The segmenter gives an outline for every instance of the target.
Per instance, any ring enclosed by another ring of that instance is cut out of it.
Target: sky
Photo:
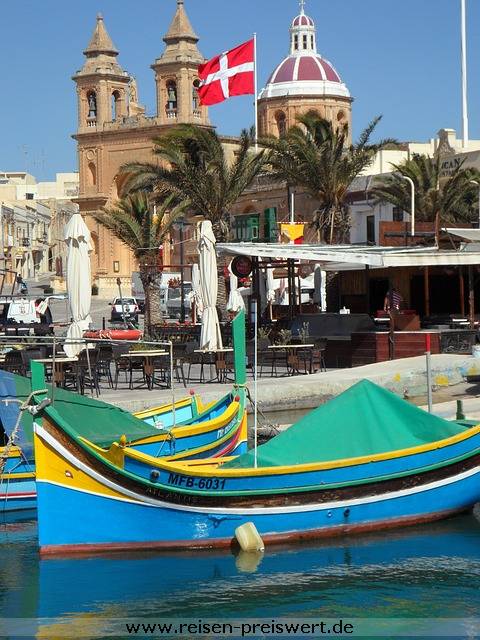
[[[147,108],[147,115],[155,115],[155,88],[151,64],[163,51],[163,37],[175,12],[176,0],[68,0],[0,0],[0,16],[3,27],[0,42],[0,171],[30,171],[40,180],[52,180],[57,172],[77,171],[75,142],[71,138],[77,123],[75,86],[70,76],[83,65],[83,53],[94,29],[96,13],[101,12],[110,35],[120,53],[118,62],[137,79],[140,100]],[[460,16],[460,0],[307,0],[306,11],[316,22],[318,52],[332,62],[355,99],[353,106],[353,133],[356,137],[375,115],[384,115],[376,134],[378,138],[391,137],[404,141],[425,141],[434,137],[440,128],[454,128],[461,135]],[[200,41],[199,49],[207,59],[250,38],[253,31],[258,33],[259,88],[263,86],[271,72],[289,51],[289,28],[291,20],[298,12],[298,0],[185,0],[185,6]],[[467,0],[470,138],[480,139],[480,2]],[[253,124],[252,98],[247,95],[210,108],[210,119],[222,134],[234,135]]]

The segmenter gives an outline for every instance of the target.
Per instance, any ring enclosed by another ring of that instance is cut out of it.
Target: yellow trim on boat
[[[138,412],[134,412],[134,416],[142,420],[150,417],[158,415],[160,417],[161,414],[166,413],[172,410],[172,403],[169,403]],[[175,403],[175,408],[179,409],[189,405],[193,402],[191,397],[187,397],[180,400]]]
[[[79,439],[98,454],[116,466],[123,469],[125,456],[156,467],[160,458],[138,451],[129,447],[121,446],[118,442],[114,442],[108,449],[102,448],[94,444],[82,437]],[[222,444],[231,438],[231,432],[236,426],[234,424],[222,438],[203,446],[186,450],[172,456],[164,456],[161,460],[175,461],[180,460],[186,456],[196,455],[203,452],[207,452],[211,449]],[[239,411],[240,405],[238,402],[232,402],[226,411],[220,416],[221,420],[213,419],[219,423],[219,428],[221,428],[230,422]],[[242,419],[240,439],[246,440],[247,436],[247,420],[245,414]],[[168,434],[164,434],[146,439],[150,444],[156,441],[159,445],[165,440]],[[143,443],[144,441],[138,440],[135,444]],[[182,427],[182,434],[186,431]],[[205,425],[209,423],[205,422],[200,424]],[[173,436],[176,430],[172,430]],[[210,431],[207,428],[205,432]]]
[[[21,450],[18,446],[13,446],[10,450],[8,454],[8,458],[12,458],[21,457]],[[5,447],[0,447],[0,456],[3,456],[5,451]]]
[[[232,458],[224,458],[188,461],[173,463],[159,461],[157,465],[167,471],[208,477],[214,473],[216,477],[236,477],[277,475],[326,470],[374,462],[378,462],[431,451],[449,446],[468,439],[480,433],[480,424],[460,434],[424,445],[383,453],[318,463],[310,463],[273,467],[222,469],[221,465]]]
[[[0,474],[0,478],[3,480],[7,480],[16,479],[20,480],[21,479],[35,478],[35,473],[33,472],[25,472],[21,473],[8,473]]]
[[[232,401],[228,407],[218,416],[209,420],[191,425],[180,425],[169,430],[168,433],[157,434],[133,441],[135,445],[148,444],[159,441],[159,442],[167,438],[172,437],[180,438],[197,435],[222,428],[232,417],[238,410],[240,402]]]

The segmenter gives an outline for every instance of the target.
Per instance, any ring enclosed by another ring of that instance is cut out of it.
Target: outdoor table
[[[35,359],[34,362],[36,362],[52,366],[52,382],[58,386],[63,386],[65,379],[65,370],[67,367],[67,365],[74,363],[78,361],[78,357],[59,357],[54,360],[50,356],[50,358]],[[53,368],[53,364],[55,365]]]
[[[227,353],[233,353],[234,349],[230,347],[226,347],[213,350],[196,349],[195,352],[201,354],[202,358],[202,367],[207,363],[210,367],[210,383],[216,380],[220,383],[223,383],[227,381],[227,365],[225,355]],[[212,374],[212,366],[215,365],[216,373],[214,378]],[[208,355],[208,359],[206,362],[205,359]]]
[[[287,371],[290,375],[294,375],[295,373],[300,373],[300,360],[301,350],[309,350],[313,349],[315,345],[312,343],[301,343],[297,344],[269,345],[268,349],[274,350],[285,351]],[[310,363],[307,371],[306,358],[305,361],[305,371],[306,373],[310,373],[312,369],[312,356],[310,350]]]
[[[151,391],[155,385],[154,372],[155,372],[154,365],[154,358],[162,356],[169,355],[169,352],[165,350],[139,350],[137,351],[130,351],[126,354],[122,354],[119,358],[132,360],[133,359],[140,359],[144,360],[143,367],[147,388]],[[137,388],[142,388],[142,384]]]

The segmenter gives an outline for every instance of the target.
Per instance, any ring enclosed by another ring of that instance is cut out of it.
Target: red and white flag
[[[235,48],[217,56],[200,66],[198,70],[200,82],[198,93],[202,105],[211,105],[219,103],[231,97],[255,93],[254,66],[254,38]]]

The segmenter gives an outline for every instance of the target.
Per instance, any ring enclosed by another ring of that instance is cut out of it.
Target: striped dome
[[[308,26],[314,28],[315,26],[313,19],[306,15],[302,13],[294,18],[292,22],[292,27],[304,26]]]
[[[300,95],[326,95],[350,97],[350,93],[332,64],[317,53],[311,52],[305,53],[290,55],[279,64],[270,77],[266,86],[260,94],[260,98]]]
[[[309,81],[328,81],[338,83],[342,82],[339,75],[334,68],[332,64],[317,54],[304,54],[302,55],[294,55],[286,57],[272,74],[268,82],[274,84],[286,82]]]

